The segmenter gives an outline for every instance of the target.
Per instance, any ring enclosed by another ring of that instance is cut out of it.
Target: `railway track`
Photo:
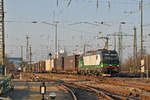
[[[113,96],[112,98],[112,94],[110,97],[110,93],[108,96],[108,93],[101,91],[91,87],[86,86],[86,87],[80,85],[80,90],[81,89],[83,89],[90,92],[94,92],[99,99],[99,100],[103,100],[101,99],[105,100],[116,100],[116,98],[120,98],[119,97],[115,97],[115,99],[114,98]],[[57,83],[61,84],[64,88],[65,88],[71,93],[73,100],[78,100],[76,95],[74,94],[76,93],[75,90],[77,88],[79,88],[79,87],[72,83],[71,84],[67,82],[61,80],[57,80]],[[45,80],[42,81],[46,80],[50,80],[48,79],[46,79],[42,77],[38,76],[40,78]],[[118,99],[121,100],[123,99]],[[126,100],[125,98],[124,100]]]
[[[116,87],[112,85],[112,86],[111,88],[107,87],[104,86],[106,85],[101,85],[104,87],[102,87],[98,85],[96,86],[88,84],[90,85],[86,85],[86,83],[84,83],[84,85],[81,83],[77,83],[77,85],[78,85],[85,88],[91,88],[95,91],[96,91],[98,92],[96,93],[101,92],[115,99],[116,100],[116,99],[119,100],[150,100],[150,93],[141,92],[137,91],[133,91],[125,89],[126,88],[127,88],[129,87],[124,87],[120,88],[117,89],[117,85]],[[123,89],[121,88],[125,88]]]
[[[106,100],[113,100],[113,98],[101,91],[99,91],[91,87],[84,87],[80,85],[80,86],[74,84],[73,86],[73,83],[66,83],[69,87],[78,88],[86,90],[86,91],[95,93],[98,98],[98,100],[103,100],[101,99]]]
[[[132,97],[124,96],[119,94],[113,93],[115,92],[111,92],[104,90],[102,90],[91,87],[88,86],[90,89],[94,91],[98,94],[102,95],[103,96],[108,100],[140,100],[136,98],[130,98]]]
[[[61,83],[63,82],[61,80],[57,80],[56,83],[56,84],[60,84],[60,88],[61,87],[68,91],[68,94],[69,92],[72,98],[72,100],[78,100],[75,94],[72,90],[73,89],[71,89],[66,85]],[[45,78],[39,77],[37,78],[39,79],[33,80],[37,82],[42,82],[40,81],[44,82],[42,81],[47,82],[48,82],[50,81]],[[32,82],[33,82],[33,81],[32,81]]]
[[[117,93],[104,90],[98,89],[94,87],[88,86],[87,85],[75,84],[73,85],[73,83],[65,83],[69,85],[69,86],[73,86],[77,87],[82,88],[88,91],[93,92],[94,92],[99,99],[100,100],[104,99],[107,100],[141,100],[133,97],[126,96],[119,94],[117,94]]]
[[[66,89],[71,95],[72,96],[72,100],[84,100],[80,98],[81,97],[84,98],[85,100],[99,100],[95,98],[93,99],[92,97],[89,98],[88,96],[89,96],[91,91],[86,92],[86,96],[83,97],[83,96],[81,96],[82,95],[83,90],[85,91],[85,89],[82,88],[79,89],[78,87],[74,87],[68,84],[69,84],[62,80],[59,80],[57,79],[57,80],[51,80],[52,79],[46,78],[42,76],[37,76],[39,79],[38,79],[38,83],[39,81],[44,81],[47,82],[47,81],[49,82],[49,81],[53,81],[56,82],[56,84],[59,84],[59,86],[60,86]],[[84,93],[85,93],[85,92],[83,93],[85,95]],[[77,92],[77,91],[79,91]]]
[[[71,91],[73,90],[71,89],[65,85],[63,84],[62,86],[66,89],[68,90],[71,95],[73,99],[74,100],[78,100],[74,92],[75,91]]]
[[[77,88],[78,85],[78,88],[84,88],[82,89],[87,90],[95,93],[97,97],[102,98],[102,97],[106,99],[107,100],[150,100],[150,95],[146,95],[150,93],[147,91],[137,91],[138,87],[136,90],[133,88],[137,86],[131,87],[133,86],[129,87],[131,86],[128,87],[123,85],[117,85],[117,84],[121,84],[122,82],[122,81],[115,81],[118,79],[108,81],[108,79],[103,79],[93,78],[92,80],[90,76],[89,78],[85,76],[76,76],[66,75],[68,76],[62,75],[57,75],[57,74],[52,76],[48,75],[37,74],[38,77],[41,77],[41,79],[46,80],[54,80],[60,78],[58,79],[66,80],[65,83],[63,80],[63,83],[68,84],[66,85],[73,88]],[[93,86],[92,83],[90,86],[90,84],[86,86],[86,84],[84,82],[88,82],[86,81],[94,82],[95,85],[97,85],[98,86]],[[79,83],[78,82],[81,84],[76,84],[74,83]],[[71,87],[74,86],[75,86],[76,85],[76,87]],[[72,80],[67,80],[69,79],[71,79]],[[116,86],[115,84],[117,82]],[[104,85],[105,87],[102,86]],[[144,93],[147,92],[146,94]],[[81,82],[79,82],[80,80]],[[129,83],[128,85],[130,85]],[[83,82],[83,85],[82,83]],[[110,87],[112,88],[109,88]]]

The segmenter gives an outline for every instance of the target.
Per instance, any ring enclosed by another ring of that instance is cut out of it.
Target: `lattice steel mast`
[[[0,47],[1,56],[1,60],[3,69],[3,73],[1,74],[6,75],[5,61],[5,40],[4,27],[4,0],[1,0],[0,3],[0,11],[1,9],[0,16],[0,41],[1,49]]]

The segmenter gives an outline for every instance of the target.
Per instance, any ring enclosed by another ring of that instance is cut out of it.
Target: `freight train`
[[[119,59],[117,52],[114,50],[99,49],[99,50],[94,51],[90,51],[83,55],[76,55],[70,56],[60,57],[56,59],[51,59],[44,61],[42,61],[32,64],[31,72],[47,72],[64,73],[71,73],[82,74],[86,75],[87,74],[96,75],[107,74],[111,74],[120,72]]]

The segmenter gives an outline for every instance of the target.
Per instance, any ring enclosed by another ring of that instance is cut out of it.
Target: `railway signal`
[[[40,94],[42,94],[42,100],[44,100],[44,96],[46,93],[46,88],[45,83],[44,81],[40,87]]]

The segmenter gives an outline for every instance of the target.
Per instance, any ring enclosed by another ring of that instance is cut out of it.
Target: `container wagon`
[[[55,59],[54,63],[55,61],[55,64],[54,68],[55,72],[60,73],[77,73],[78,71],[78,65],[79,59],[79,55],[72,55],[74,56],[69,56],[61,57],[57,59]]]
[[[73,73],[77,73],[78,71],[78,65],[79,59],[79,55],[75,55],[71,56],[68,56],[64,57],[64,72]]]
[[[64,57],[61,57],[57,59],[54,59],[54,71],[53,72],[61,73],[64,72]]]

